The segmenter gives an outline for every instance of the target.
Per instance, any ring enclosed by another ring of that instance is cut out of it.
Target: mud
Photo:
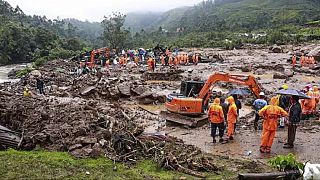
[[[293,69],[288,61],[290,58],[289,51],[296,53],[313,48],[317,45],[299,46],[300,47],[286,46],[281,47],[281,52],[277,53],[270,51],[268,47],[252,47],[245,49],[226,51],[219,49],[186,49],[185,51],[196,51],[206,58],[208,63],[201,63],[196,66],[181,66],[176,70],[165,67],[158,67],[156,72],[145,72],[145,68],[124,68],[105,70],[95,75],[91,74],[77,76],[75,72],[77,66],[76,62],[61,60],[50,61],[40,68],[38,72],[31,73],[16,83],[6,84],[1,84],[0,104],[0,124],[23,134],[23,141],[21,149],[31,150],[38,146],[48,150],[61,151],[67,151],[77,157],[96,156],[105,155],[112,160],[126,162],[135,162],[141,159],[148,158],[158,162],[161,166],[197,176],[203,178],[202,172],[214,172],[218,173],[223,169],[234,171],[242,170],[248,172],[265,172],[270,170],[262,163],[256,159],[263,161],[278,154],[294,153],[303,161],[310,160],[317,163],[320,159],[317,155],[319,124],[312,122],[304,123],[299,127],[297,137],[297,144],[293,150],[281,149],[286,136],[285,131],[279,129],[271,155],[261,155],[258,151],[261,131],[255,132],[252,129],[253,112],[250,108],[254,97],[241,98],[242,103],[246,105],[241,111],[241,116],[234,142],[227,144],[212,144],[208,125],[193,129],[168,124],[159,114],[163,110],[166,99],[166,95],[174,91],[178,92],[181,80],[205,80],[213,73],[219,71],[236,74],[250,74],[256,77],[268,96],[272,96],[277,89],[285,82],[290,87],[300,89],[308,83],[320,84],[319,71],[309,67]],[[216,83],[213,90],[217,96],[225,96],[229,90],[243,86],[227,83]],[[39,95],[35,88],[37,74],[40,74],[46,85],[46,95]],[[33,95],[29,98],[21,96],[25,86],[29,87]]]

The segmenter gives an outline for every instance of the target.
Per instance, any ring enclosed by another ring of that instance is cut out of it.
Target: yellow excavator
[[[204,122],[205,123],[208,117],[205,114],[204,109],[208,106],[209,100],[212,94],[212,90],[215,83],[220,82],[228,82],[248,86],[255,96],[258,97],[261,89],[257,81],[253,76],[249,75],[234,75],[226,73],[222,73],[218,72],[211,75],[206,82],[196,81],[186,81],[181,83],[180,93],[175,93],[167,95],[167,101],[165,105],[167,111],[162,111],[161,114],[167,121],[169,121],[193,127],[201,126]]]

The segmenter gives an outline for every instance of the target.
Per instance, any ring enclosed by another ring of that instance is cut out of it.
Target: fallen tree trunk
[[[301,176],[300,172],[297,170],[295,171],[280,172],[268,173],[251,173],[239,174],[238,178],[240,179],[238,180],[261,180],[278,179],[296,179]]]

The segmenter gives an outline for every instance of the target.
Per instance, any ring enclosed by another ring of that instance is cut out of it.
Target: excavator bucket
[[[184,125],[189,127],[194,128],[202,126],[208,122],[208,117],[207,115],[193,116],[195,117],[189,116],[187,116],[171,112],[167,111],[161,111],[160,114],[160,116],[168,122],[170,122],[176,124]]]

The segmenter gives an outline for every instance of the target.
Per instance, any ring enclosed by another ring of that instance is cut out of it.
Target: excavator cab
[[[182,81],[180,90],[180,94],[184,95],[186,97],[194,97],[199,94],[201,90],[204,85],[204,82],[202,81]]]
[[[167,101],[166,106],[168,110],[174,112],[178,112],[179,114],[198,115],[199,115],[199,111],[201,112],[200,114],[203,113],[202,106],[203,100],[201,99],[197,99],[193,98],[196,97],[200,92],[204,85],[204,81],[182,81],[180,89],[180,93],[174,93],[167,95]]]

